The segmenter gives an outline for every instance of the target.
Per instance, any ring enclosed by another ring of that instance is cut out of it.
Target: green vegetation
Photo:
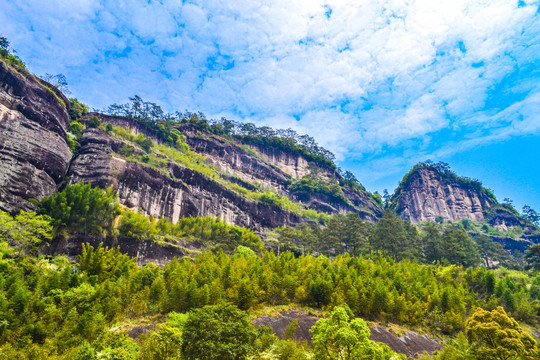
[[[347,306],[339,306],[334,308],[329,319],[320,319],[310,330],[313,335],[312,343],[313,342],[316,359],[325,360],[341,359],[346,360],[394,360],[405,359],[405,355],[400,356],[392,352],[390,348],[383,344],[377,344],[369,339],[370,331],[366,323],[361,318],[350,319],[352,312]]]
[[[42,199],[39,205],[41,213],[50,216],[53,220],[55,233],[90,234],[105,236],[112,234],[115,219],[120,213],[120,207],[118,202],[116,193],[110,188],[105,191],[98,188],[94,188],[89,184],[80,183],[74,185],[68,186],[62,191]]]
[[[540,282],[524,273],[495,272],[481,268],[467,269],[457,266],[423,265],[405,260],[399,263],[384,257],[376,257],[372,260],[339,255],[334,258],[303,256],[296,258],[288,251],[277,256],[271,252],[263,252],[260,257],[241,249],[234,255],[205,252],[193,259],[185,258],[172,261],[160,267],[150,264],[141,267],[117,250],[85,246],[74,265],[61,256],[53,259],[18,256],[4,248],[0,262],[0,355],[6,358],[48,357],[54,359],[71,359],[86,354],[93,360],[101,353],[120,354],[130,359],[167,358],[195,358],[211,348],[214,353],[237,351],[233,356],[264,354],[265,357],[291,353],[299,358],[311,350],[293,342],[279,342],[264,329],[255,332],[245,318],[243,311],[265,305],[290,304],[295,303],[334,309],[334,313],[315,327],[314,353],[316,357],[324,346],[345,354],[386,354],[388,349],[366,341],[366,329],[363,322],[352,318],[357,317],[380,321],[393,321],[410,327],[421,326],[438,333],[455,334],[471,327],[464,320],[477,306],[490,310],[502,306],[516,318],[534,325],[538,323],[538,295],[532,291]],[[156,329],[134,341],[125,335],[130,328],[142,320],[158,325]],[[183,316],[177,314],[200,308]],[[474,350],[477,340],[470,340]],[[211,326],[219,318],[222,323]]]
[[[137,95],[129,99],[131,103],[121,104],[114,104],[108,107],[106,114],[131,117],[139,122],[142,126],[151,131],[162,141],[174,146],[179,135],[178,131],[174,127],[183,124],[193,125],[203,130],[222,137],[233,137],[246,144],[268,147],[276,147],[290,153],[301,155],[307,159],[329,169],[336,169],[334,162],[335,156],[329,151],[318,145],[313,138],[307,135],[300,135],[291,129],[279,129],[275,130],[267,126],[259,127],[252,123],[242,123],[223,118],[219,120],[207,120],[203,113],[178,112],[171,114],[165,113],[159,105],[145,101]]]
[[[340,185],[339,184],[326,181],[309,177],[303,177],[293,182],[289,188],[292,193],[297,192],[321,193],[326,195],[337,200],[350,204],[350,201],[346,198]]]
[[[19,253],[34,253],[41,244],[52,239],[53,234],[52,219],[45,215],[38,215],[32,212],[21,211],[17,216],[12,216],[4,211],[0,211],[0,249],[10,249]]]
[[[13,50],[10,47],[10,43],[6,37],[0,36],[0,58],[9,65],[17,69],[21,70],[25,73],[27,73],[26,67],[22,61],[19,57],[13,54]]]
[[[190,150],[189,146],[185,141],[185,136],[179,135],[176,139],[175,145],[171,146],[168,144],[159,144],[154,142],[149,138],[141,134],[136,136],[121,127],[112,126],[112,133],[127,143],[119,149],[118,155],[132,161],[151,166],[169,176],[168,167],[168,163],[174,163],[182,167],[195,171],[199,173],[208,179],[215,181],[226,188],[240,195],[255,201],[278,206],[284,209],[300,216],[309,218],[319,222],[325,222],[330,216],[323,213],[319,213],[314,210],[306,208],[305,206],[277,193],[273,190],[257,191],[252,191],[232,182],[228,179],[212,165],[208,164],[204,156],[198,154]],[[147,144],[148,151],[145,150],[141,144]],[[136,152],[135,148],[141,148],[140,152]],[[253,187],[257,188],[256,183]]]
[[[498,307],[490,312],[478,308],[471,317],[466,321],[466,334],[474,354],[478,360],[490,360],[494,359],[503,360],[511,359],[530,360],[538,359],[537,343],[531,335],[522,329],[514,319],[510,319],[502,307]]]

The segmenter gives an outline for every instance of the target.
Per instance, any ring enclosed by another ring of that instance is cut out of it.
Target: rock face
[[[70,183],[86,182],[104,188],[112,186],[117,193],[122,204],[135,209],[141,209],[145,214],[157,217],[167,217],[175,221],[184,216],[204,216],[219,217],[228,223],[251,228],[256,230],[301,222],[297,216],[274,205],[259,203],[245,198],[196,172],[171,163],[166,171],[162,171],[110,155],[123,145],[122,141],[112,138],[107,132],[97,129],[88,129],[83,134],[79,154],[73,161],[68,174]]]
[[[228,223],[259,229],[270,226],[291,225],[301,220],[278,207],[248,200],[214,181],[210,181],[198,173],[172,164],[164,174],[142,164],[129,163],[109,153],[117,152],[123,144],[121,140],[116,140],[105,132],[88,128],[84,133],[79,156],[74,160],[69,173],[69,183],[84,181],[104,188],[110,186],[116,190],[122,203],[130,207],[141,209],[147,214],[154,216],[165,216],[175,220],[183,216],[218,216]],[[345,196],[350,200],[336,199],[318,193],[291,193],[288,189],[297,176],[309,174],[313,168],[302,156],[287,153],[281,149],[249,146],[214,135],[197,126],[184,124],[177,127],[192,151],[203,156],[208,164],[214,167],[221,177],[248,190],[273,190],[279,194],[301,202],[318,211],[330,213],[358,212],[364,220],[375,221],[382,213],[382,209],[369,194],[346,189]],[[144,124],[129,118],[92,113],[85,117],[98,116],[101,122],[125,128],[135,135],[142,134],[159,143],[159,139]],[[337,172],[321,168],[315,170],[324,180],[336,182],[340,180]]]
[[[411,331],[407,331],[405,335],[399,337],[390,332],[388,328],[378,325],[370,326],[370,340],[383,343],[389,346],[395,352],[407,355],[410,358],[415,357],[415,354],[422,354],[424,351],[430,354],[442,348],[442,344],[439,340]],[[274,334],[280,339],[284,338],[286,328],[292,320],[298,320],[298,325],[295,335],[294,340],[299,341],[307,341],[308,345],[312,346],[311,340],[313,336],[309,331],[311,328],[320,318],[311,316],[300,310],[281,311],[278,316],[273,317],[269,316],[264,316],[254,319],[252,322],[257,328],[261,326],[270,326]]]
[[[466,183],[442,176],[435,168],[418,168],[410,174],[397,190],[390,201],[391,208],[404,219],[416,223],[427,221],[434,221],[439,215],[448,221],[459,221],[465,219],[476,221],[484,221],[484,210],[496,204],[496,200],[479,191]]]
[[[0,60],[0,209],[11,212],[33,209],[33,205],[26,200],[33,198],[39,199],[52,193],[63,179],[69,165],[71,153],[66,142],[66,131],[69,124],[69,116],[65,104],[69,104],[68,100],[51,85],[28,74],[13,69]]]

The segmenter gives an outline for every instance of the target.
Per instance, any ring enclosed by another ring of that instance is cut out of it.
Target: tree
[[[199,359],[206,359],[210,360],[215,359],[225,360],[246,359],[252,353],[256,338],[256,330],[249,321],[245,312],[228,303],[222,303],[217,305],[209,306],[193,310],[189,314],[188,319],[184,327],[183,338],[182,351],[185,358],[194,360]]]
[[[385,252],[396,261],[406,258],[412,259],[421,257],[421,252],[420,241],[416,227],[407,221],[401,220],[391,209],[386,209],[383,216],[376,225],[372,235],[370,239],[372,248],[378,250]]]
[[[527,268],[532,269],[537,271],[540,270],[540,244],[536,244],[529,247],[525,256],[525,257],[527,264]]]
[[[88,121],[88,127],[91,128],[98,128],[100,125],[100,121],[98,117],[96,116],[92,116]]]
[[[70,98],[69,100],[70,104],[70,108],[69,112],[71,120],[72,121],[77,121],[83,116],[87,114],[88,114],[88,110],[86,106],[77,99],[75,98]]]
[[[318,360],[331,360],[335,359],[346,360],[369,360],[403,359],[406,357],[392,352],[389,347],[383,344],[379,344],[369,340],[370,331],[366,323],[361,318],[350,319],[352,312],[347,306],[337,306],[332,312],[329,319],[321,319],[309,330],[313,335],[312,342],[314,347],[315,357]]]
[[[536,225],[540,225],[540,214],[529,206],[528,205],[524,205],[522,209],[522,211],[523,217],[532,223]]]
[[[451,263],[466,266],[477,266],[480,262],[480,258],[474,242],[464,229],[447,228],[441,238],[441,254],[442,258],[446,259]]]
[[[94,188],[89,184],[79,183],[74,185],[68,185],[63,191],[55,193],[48,197],[43,198],[39,205],[41,212],[51,217],[56,231],[69,230],[74,233],[91,234],[89,233],[107,235],[107,233],[111,233],[116,216],[120,213],[120,207],[115,193],[112,188],[105,190]]]
[[[487,269],[488,268],[493,267],[492,262],[496,261],[500,263],[504,263],[509,261],[509,256],[508,251],[504,249],[502,245],[494,241],[488,237],[484,235],[478,235],[474,240],[476,243],[481,257]]]
[[[3,49],[7,51],[9,48],[10,43],[9,42],[6,37],[0,36],[0,48]]]
[[[495,359],[504,360],[518,359],[523,360],[531,360],[538,359],[538,354],[536,341],[531,335],[521,328],[517,322],[512,318],[508,316],[501,306],[490,312],[479,307],[470,318],[466,322],[466,335],[478,360],[491,360]]]
[[[28,212],[22,211],[14,217],[5,212],[0,211],[0,242],[6,242],[19,251],[26,251],[37,248],[43,241],[49,241],[52,237],[52,219],[47,216],[39,215],[33,212]]]
[[[48,82],[62,92],[66,94],[70,94],[71,92],[68,87],[68,83],[66,78],[65,75],[64,75],[60,73],[55,75],[47,73],[46,73],[42,80],[44,80]]]

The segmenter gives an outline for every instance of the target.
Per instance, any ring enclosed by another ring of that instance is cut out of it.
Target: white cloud
[[[509,85],[507,91],[529,95],[498,108],[486,109],[491,93],[506,76],[539,59],[539,24],[535,2],[518,9],[516,0],[380,0],[233,1],[213,0],[184,2],[173,0],[158,1],[124,0],[115,2],[91,0],[18,1],[0,0],[0,23],[16,49],[36,73],[62,72],[67,75],[74,93],[90,104],[100,107],[124,100],[136,93],[152,101],[160,101],[170,110],[200,110],[214,117],[226,116],[295,129],[312,134],[342,159],[361,159],[406,145],[411,147],[406,162],[425,154],[442,154],[449,151],[438,137],[440,131],[450,129],[463,136],[475,132],[484,142],[537,131],[536,78]]]

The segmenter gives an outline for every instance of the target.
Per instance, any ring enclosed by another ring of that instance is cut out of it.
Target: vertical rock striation
[[[437,169],[428,167],[416,169],[402,182],[390,201],[390,207],[404,219],[416,223],[427,221],[433,221],[441,215],[446,221],[459,221],[465,219],[476,221],[484,221],[484,211],[497,203],[495,199],[466,182],[455,178],[443,176]]]

